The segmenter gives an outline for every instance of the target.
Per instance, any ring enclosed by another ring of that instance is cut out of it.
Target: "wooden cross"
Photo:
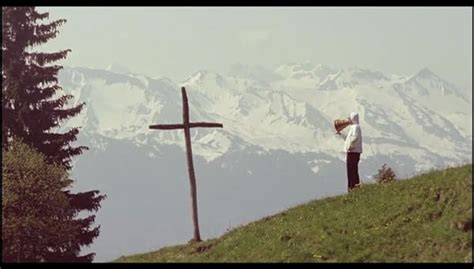
[[[197,198],[196,182],[193,162],[192,155],[190,128],[199,127],[209,128],[213,128],[218,127],[223,128],[223,124],[216,123],[200,122],[189,122],[189,112],[188,101],[186,91],[184,87],[181,88],[182,95],[183,109],[183,124],[164,124],[150,125],[149,128],[152,129],[167,130],[180,129],[184,129],[185,140],[186,144],[187,162],[191,189],[192,207],[192,214],[194,229],[194,241],[201,241],[198,219]]]

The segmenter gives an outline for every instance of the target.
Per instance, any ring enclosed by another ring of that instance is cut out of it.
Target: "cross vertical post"
[[[183,111],[183,118],[184,132],[186,145],[187,161],[189,178],[190,180],[192,204],[192,215],[194,226],[194,240],[201,241],[200,233],[199,228],[198,214],[197,201],[197,189],[193,161],[192,154],[191,139],[189,121],[189,109],[187,95],[184,87],[181,88],[182,93]]]
[[[223,125],[219,123],[197,122],[189,122],[189,111],[188,100],[185,88],[183,87],[181,88],[183,107],[183,124],[164,124],[150,125],[149,128],[151,129],[168,130],[179,129],[183,129],[185,138],[187,161],[188,171],[190,182],[190,191],[192,203],[192,217],[194,228],[194,233],[193,240],[198,242],[201,241],[199,226],[198,216],[197,197],[197,187],[193,162],[192,153],[191,141],[190,128],[198,127],[211,128],[215,127],[219,128],[223,128]]]

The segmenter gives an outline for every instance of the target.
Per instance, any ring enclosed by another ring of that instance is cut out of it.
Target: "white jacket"
[[[343,136],[345,140],[344,149],[345,152],[349,152],[362,153],[362,136],[361,129],[359,123],[359,114],[353,111],[350,115],[350,119],[352,123],[346,136],[345,137]]]

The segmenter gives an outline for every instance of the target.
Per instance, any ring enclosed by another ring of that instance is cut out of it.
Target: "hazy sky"
[[[48,50],[71,48],[72,52],[63,64],[73,66],[84,66],[102,68],[116,62],[128,67],[131,71],[154,77],[165,76],[180,82],[198,70],[206,69],[225,74],[232,63],[259,64],[272,68],[284,63],[308,61],[327,64],[337,68],[356,65],[381,71],[387,74],[411,75],[426,66],[447,80],[462,87],[472,87],[472,8],[436,7],[427,8],[389,7],[382,8],[368,7],[174,7],[43,7],[39,9],[49,11],[51,18],[65,18],[69,21],[61,28],[59,36],[44,48]]]

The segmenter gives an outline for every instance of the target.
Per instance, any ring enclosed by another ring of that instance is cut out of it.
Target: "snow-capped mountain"
[[[355,67],[341,70],[306,62],[302,64],[283,65],[273,70],[236,64],[227,75],[200,70],[179,84],[165,78],[152,78],[130,73],[123,68],[104,70],[84,68],[64,68],[59,75],[59,80],[65,91],[74,95],[74,103],[86,101],[85,109],[63,127],[82,126],[78,143],[92,149],[76,159],[73,174],[77,178],[76,189],[98,189],[108,195],[96,219],[101,226],[101,234],[92,247],[98,253],[97,260],[110,260],[120,255],[155,249],[164,245],[186,242],[190,237],[191,225],[183,134],[181,130],[165,131],[149,130],[148,125],[160,123],[178,123],[182,121],[181,85],[186,87],[189,100],[191,121],[206,121],[223,123],[223,129],[193,129],[191,133],[198,185],[202,237],[208,238],[219,235],[229,228],[308,200],[345,192],[346,186],[343,140],[335,134],[333,123],[335,119],[347,117],[351,111],[359,111],[364,145],[360,167],[361,181],[366,182],[386,162],[402,177],[431,168],[470,161],[472,153],[472,103],[462,91],[427,69],[410,76],[385,75],[380,72]]]
[[[262,81],[264,82],[278,80],[284,78],[281,76],[272,70],[271,70],[260,65],[254,66],[245,65],[238,63],[231,65],[228,75],[233,77],[240,78],[244,78],[257,81]]]
[[[333,75],[336,71],[327,65],[321,64],[316,65],[307,61],[301,64],[288,64],[282,65],[276,68],[275,73],[279,75],[285,79],[279,81],[279,85],[283,90],[287,88],[295,87],[314,88],[320,85],[323,81],[327,79],[329,75]]]
[[[384,82],[389,80],[381,72],[366,70],[368,69],[354,68],[349,68],[347,69],[341,70],[336,73],[329,75],[317,86],[318,90],[334,90],[352,88],[369,84],[376,85],[380,82]]]
[[[119,73],[126,74],[130,73],[130,71],[127,67],[115,62],[115,63],[108,65],[106,69],[104,70],[110,71],[115,73]]]

